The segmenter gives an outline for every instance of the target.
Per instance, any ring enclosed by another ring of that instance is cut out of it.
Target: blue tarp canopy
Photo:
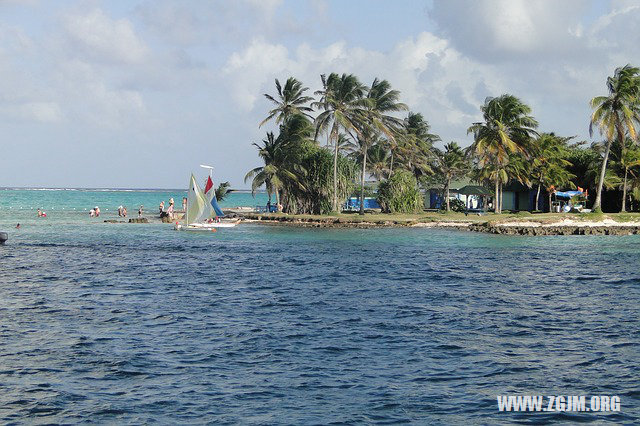
[[[564,198],[569,199],[577,195],[583,195],[583,191],[556,191],[555,194],[556,198]]]
[[[375,198],[365,197],[364,202],[364,209],[380,209],[381,207]],[[348,210],[356,210],[360,208],[360,202],[359,198],[355,197],[351,197],[344,206]]]

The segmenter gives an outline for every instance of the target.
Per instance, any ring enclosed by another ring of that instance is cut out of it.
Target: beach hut
[[[443,188],[443,184],[434,185],[425,191],[424,196],[424,205],[425,209],[440,209],[444,205]],[[459,199],[466,203],[466,197],[458,192],[460,188],[467,186],[471,183],[469,180],[462,180],[458,181],[452,181],[450,185],[450,197]]]
[[[466,185],[458,190],[457,194],[465,196],[465,205],[467,209],[484,209],[487,204],[486,198],[494,195],[490,190],[482,186],[476,185]],[[474,203],[475,200],[478,203]]]

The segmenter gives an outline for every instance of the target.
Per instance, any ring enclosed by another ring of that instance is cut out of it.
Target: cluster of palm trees
[[[273,121],[278,127],[278,136],[269,131],[261,144],[255,144],[264,163],[247,174],[244,180],[251,180],[253,191],[264,185],[268,193],[284,211],[294,213],[325,213],[338,211],[341,203],[359,186],[360,208],[363,214],[367,175],[383,183],[399,172],[412,175],[411,182],[427,187],[436,183],[441,187],[448,211],[451,181],[465,177],[494,188],[493,206],[497,214],[501,212],[503,186],[516,181],[536,190],[535,210],[539,208],[542,189],[550,196],[554,189],[581,186],[597,189],[593,208],[600,209],[603,189],[621,188],[623,211],[630,193],[640,200],[640,150],[636,145],[640,120],[640,69],[628,65],[617,69],[607,81],[609,95],[593,98],[590,132],[597,127],[606,140],[586,148],[580,143],[571,142],[573,138],[537,132],[538,123],[532,115],[530,107],[511,94],[487,98],[481,107],[482,121],[471,125],[468,130],[475,140],[466,150],[453,141],[440,149],[433,145],[440,140],[420,113],[410,112],[388,81],[376,78],[370,85],[363,85],[354,74],[321,75],[321,90],[315,91],[315,97],[307,95],[309,89],[293,77],[288,78],[283,87],[276,78],[276,95],[264,95],[274,105],[260,125]]]
[[[605,137],[604,150],[598,183],[596,198],[594,204],[594,209],[601,209],[602,190],[607,172],[608,161],[612,146],[616,142],[618,153],[618,160],[625,170],[623,188],[622,211],[626,210],[627,181],[629,169],[638,165],[638,157],[636,145],[638,141],[638,127],[640,123],[640,68],[629,65],[615,69],[614,75],[607,78],[608,95],[594,97],[591,101],[591,106],[593,110],[590,127],[590,134],[593,134],[594,125],[598,127],[601,134]]]
[[[332,74],[321,76],[322,89],[314,93],[318,99],[305,95],[309,89],[291,76],[283,85],[276,79],[276,96],[264,94],[275,106],[259,126],[273,120],[279,128],[279,136],[269,132],[262,144],[255,144],[265,164],[247,173],[245,181],[252,179],[253,191],[264,184],[270,197],[273,193],[286,212],[323,213],[338,210],[342,201],[350,195],[355,183],[352,179],[355,167],[359,168],[361,212],[364,213],[365,180],[368,174],[380,180],[389,178],[396,169],[407,170],[418,177],[432,172],[428,160],[438,136],[430,133],[429,125],[420,114],[411,113],[404,119],[397,117],[398,113],[408,110],[407,106],[399,101],[400,93],[385,80],[374,79],[370,86],[363,85],[354,74]],[[330,176],[321,176],[317,173],[324,168],[323,155],[317,153],[318,149],[332,152],[332,165]],[[316,156],[305,161],[292,161],[304,153]],[[317,185],[309,185],[309,176],[314,176]],[[320,148],[322,138],[326,138],[326,147]],[[314,201],[309,198],[312,193],[321,200]]]

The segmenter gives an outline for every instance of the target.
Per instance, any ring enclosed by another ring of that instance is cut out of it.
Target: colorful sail
[[[197,222],[202,215],[206,205],[208,204],[203,194],[201,189],[199,187],[193,174],[191,176],[187,199],[187,204],[186,221],[186,225]]]
[[[209,202],[208,198],[202,191],[198,186],[199,196],[201,197],[203,206],[199,213],[199,215],[195,218],[194,222],[202,222],[206,221],[214,216],[214,210]]]
[[[208,203],[212,208],[216,216],[220,217],[224,217],[225,215],[218,203],[215,195],[215,191],[214,184],[211,178],[212,177],[208,177],[205,187],[204,193]]]

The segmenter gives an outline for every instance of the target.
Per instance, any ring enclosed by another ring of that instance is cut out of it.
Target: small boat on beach
[[[187,205],[186,212],[184,216],[184,223],[176,222],[174,229],[184,231],[214,231],[218,228],[231,228],[236,226],[241,221],[225,219],[225,215],[217,202],[214,185],[210,175],[207,180],[204,191],[201,190],[193,174],[191,176],[187,198]]]

